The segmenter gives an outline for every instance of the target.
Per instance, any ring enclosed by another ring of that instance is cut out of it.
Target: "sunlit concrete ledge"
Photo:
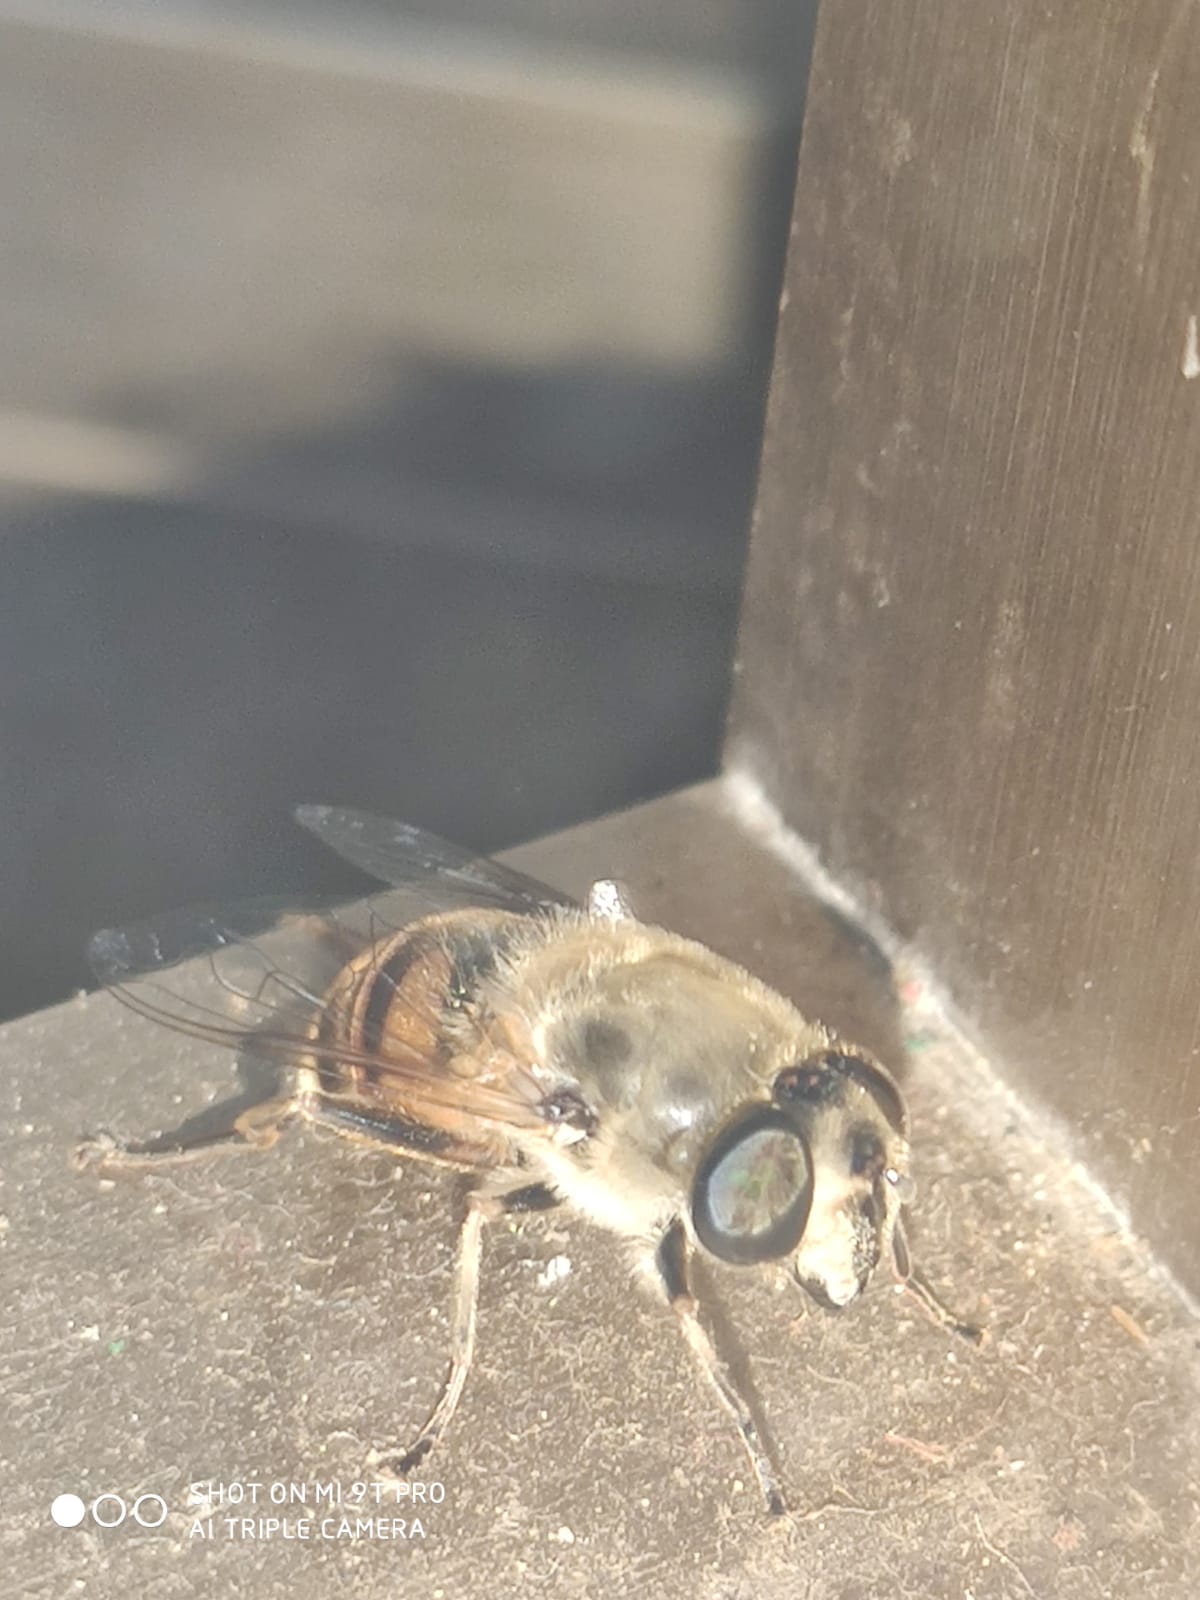
[[[190,1483],[354,1481],[370,1440],[421,1420],[443,1369],[456,1180],[307,1131],[276,1151],[105,1185],[69,1169],[68,1152],[81,1130],[161,1126],[229,1089],[231,1065],[218,1051],[154,1030],[98,994],[0,1030],[0,1270],[7,1316],[0,1362],[0,1548],[18,1593],[32,1597],[215,1594],[397,1596],[489,1594],[752,1596],[1191,1596],[1200,1577],[1197,1325],[1039,1125],[945,1026],[911,974],[893,972],[872,941],[820,905],[777,853],[743,827],[728,790],[715,783],[564,833],[515,853],[522,865],[571,890],[602,874],[627,879],[641,910],[732,955],[901,1069],[914,1112],[917,1195],[911,1231],[925,1269],[959,1306],[990,1324],[991,1341],[980,1353],[945,1338],[884,1282],[842,1316],[825,1315],[787,1286],[709,1273],[718,1326],[751,1375],[793,1506],[782,1527],[766,1526],[736,1443],[695,1378],[668,1314],[633,1286],[618,1242],[557,1215],[500,1231],[488,1242],[477,1366],[445,1453],[423,1473],[446,1489],[417,1540],[198,1539]],[[55,1495],[159,1494],[169,1510],[162,1527],[57,1528],[48,1512]]]

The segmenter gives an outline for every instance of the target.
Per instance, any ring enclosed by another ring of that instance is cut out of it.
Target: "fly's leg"
[[[403,1478],[418,1466],[439,1442],[456,1410],[470,1370],[475,1344],[479,1278],[484,1224],[503,1215],[551,1208],[561,1203],[552,1190],[541,1184],[532,1184],[501,1194],[473,1191],[468,1197],[457,1253],[455,1296],[452,1318],[450,1363],[440,1396],[416,1440],[404,1450],[373,1450],[368,1458],[371,1468],[389,1477]]]
[[[904,1229],[897,1217],[893,1234],[893,1263],[897,1279],[913,1297],[933,1322],[978,1347],[984,1343],[987,1337],[986,1329],[962,1319],[940,1299],[933,1288],[912,1262]]]
[[[374,1106],[366,1108],[353,1102],[322,1096],[313,1098],[306,1104],[306,1115],[315,1123],[326,1126],[356,1142],[398,1155],[411,1155],[429,1163],[451,1167],[460,1171],[477,1163],[470,1147],[456,1142],[453,1136],[418,1120],[395,1113],[386,1113]]]
[[[962,1320],[942,1302],[930,1284],[918,1270],[914,1269],[903,1280],[904,1286],[933,1322],[978,1347],[984,1344],[988,1336],[985,1328]]]
[[[368,1459],[370,1466],[388,1476],[403,1478],[427,1456],[442,1436],[458,1406],[474,1354],[479,1273],[485,1211],[478,1198],[471,1196],[459,1240],[457,1261],[455,1302],[452,1320],[450,1366],[439,1399],[419,1435],[412,1445],[397,1454],[386,1451],[372,1451]]]
[[[655,1264],[670,1305],[677,1317],[682,1333],[702,1372],[736,1426],[771,1517],[784,1515],[786,1507],[773,1465],[768,1455],[748,1404],[699,1319],[697,1303],[690,1284],[688,1243],[682,1225],[676,1221],[662,1238],[655,1253]]]
[[[179,1128],[142,1140],[120,1140],[105,1132],[83,1139],[72,1152],[72,1164],[78,1171],[89,1170],[102,1177],[123,1171],[147,1170],[199,1160],[217,1152],[241,1149],[262,1150],[270,1148],[299,1110],[295,1098],[288,1096],[246,1103],[244,1097],[219,1105],[186,1120]]]

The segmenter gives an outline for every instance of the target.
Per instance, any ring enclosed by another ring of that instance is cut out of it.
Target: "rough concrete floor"
[[[641,910],[742,959],[840,1029],[898,1063],[906,1044],[919,1190],[911,1231],[928,1274],[993,1331],[981,1353],[946,1338],[883,1282],[842,1316],[826,1315],[789,1288],[729,1271],[712,1275],[722,1326],[752,1374],[794,1509],[781,1526],[765,1524],[738,1446],[693,1372],[667,1314],[633,1287],[615,1240],[554,1215],[497,1233],[487,1246],[478,1360],[455,1430],[423,1476],[444,1485],[445,1501],[423,1510],[424,1539],[405,1541],[229,1537],[220,1505],[202,1539],[188,1484],[355,1482],[370,1440],[412,1431],[434,1394],[445,1358],[454,1179],[307,1130],[275,1150],[106,1185],[69,1170],[67,1154],[81,1129],[162,1127],[229,1089],[230,1065],[220,1054],[139,1022],[102,994],[15,1023],[0,1033],[0,1253],[6,1321],[0,1364],[0,1567],[22,1596],[328,1596],[603,1595],[633,1591],[668,1597],[1056,1596],[1191,1596],[1200,1577],[1199,1328],[1046,1139],[869,945],[829,914],[730,813],[727,792],[713,785],[572,831],[521,852],[522,863],[573,889],[595,874],[621,874],[637,887]],[[170,1510],[163,1526],[59,1529],[48,1514],[56,1494],[161,1494]]]

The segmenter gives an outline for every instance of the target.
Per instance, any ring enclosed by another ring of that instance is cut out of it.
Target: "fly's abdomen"
[[[486,1056],[486,1019],[480,1004],[480,988],[496,969],[497,962],[527,919],[521,915],[467,909],[423,919],[368,946],[344,966],[329,989],[312,1027],[316,1074],[321,1096],[377,1106],[392,1114],[430,1120],[429,1098],[405,1086],[415,1073],[402,1070],[418,1063],[423,1078],[470,1079],[474,1058]]]

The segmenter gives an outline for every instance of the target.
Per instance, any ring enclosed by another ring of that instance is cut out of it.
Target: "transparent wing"
[[[307,805],[296,807],[296,820],[355,867],[382,882],[409,889],[439,903],[476,904],[523,911],[577,903],[569,897],[528,876],[490,859],[478,857],[420,828],[371,814],[339,807]]]
[[[232,1049],[247,1057],[285,1065],[312,1062],[365,1067],[389,1083],[416,1115],[423,1105],[457,1112],[507,1129],[545,1126],[544,1087],[517,1063],[467,1081],[448,1072],[444,1064],[390,1037],[377,1051],[350,1047],[341,1039],[358,980],[347,964],[359,958],[374,964],[374,952],[411,920],[411,897],[386,893],[351,906],[252,899],[232,908],[201,907],[95,933],[87,950],[95,976],[133,1011],[170,1029]],[[371,965],[378,982],[392,983],[385,969]],[[328,1024],[318,1032],[313,1024],[319,1016]]]

